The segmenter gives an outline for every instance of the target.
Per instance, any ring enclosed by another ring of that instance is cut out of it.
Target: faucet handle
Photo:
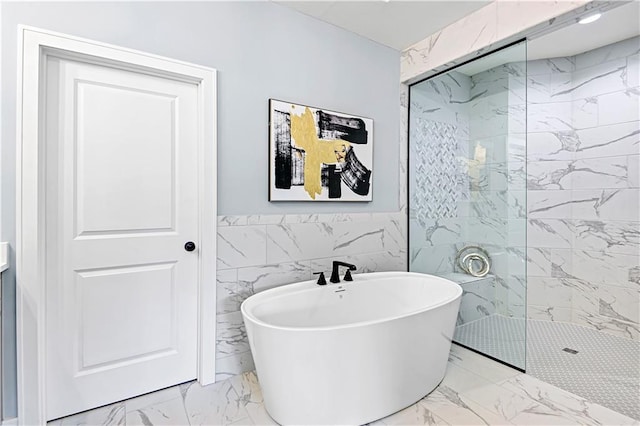
[[[351,275],[351,272],[348,268],[343,279],[345,281],[353,281],[353,279]]]
[[[319,274],[319,277],[317,283],[319,285],[326,285],[327,283],[324,274],[324,272],[315,272],[312,274],[317,275]]]

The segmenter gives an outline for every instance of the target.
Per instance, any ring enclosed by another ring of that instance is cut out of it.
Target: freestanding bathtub
[[[280,424],[309,425],[363,424],[389,415],[416,402],[433,390],[444,377],[462,292],[458,284],[436,276],[403,272],[383,272],[354,275],[354,281],[320,286],[313,281],[290,284],[253,295],[242,303],[241,309],[267,412]]]

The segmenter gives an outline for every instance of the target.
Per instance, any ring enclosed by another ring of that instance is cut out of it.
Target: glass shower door
[[[441,276],[458,282],[464,290],[454,338],[455,342],[520,369],[525,369],[526,340],[526,42],[521,42],[410,86],[409,134],[409,270]]]

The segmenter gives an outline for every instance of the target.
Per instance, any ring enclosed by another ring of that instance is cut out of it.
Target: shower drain
[[[574,355],[578,353],[578,351],[570,348],[565,348],[563,349],[561,350],[563,351],[571,354],[575,354]]]

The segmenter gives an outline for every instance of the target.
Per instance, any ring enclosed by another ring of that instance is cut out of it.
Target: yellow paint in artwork
[[[304,113],[300,115],[291,114],[291,136],[295,141],[295,145],[306,152],[304,167],[304,189],[313,200],[320,194],[322,189],[321,180],[321,166],[323,162],[328,164],[345,162],[346,152],[351,143],[341,140],[322,140],[318,138],[315,123],[314,116],[310,109],[306,107]]]

